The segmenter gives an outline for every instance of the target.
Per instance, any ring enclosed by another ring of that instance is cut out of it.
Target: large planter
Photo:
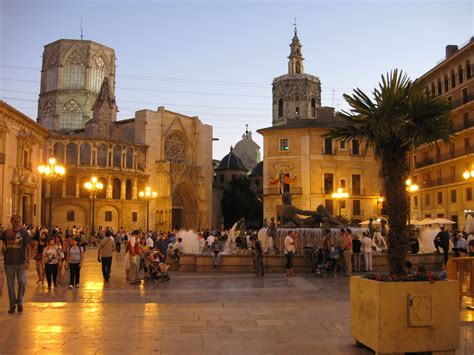
[[[454,353],[459,347],[460,335],[459,308],[459,287],[457,281],[419,282],[380,282],[355,276],[350,279],[351,329],[354,340],[372,349],[377,353],[434,352]]]

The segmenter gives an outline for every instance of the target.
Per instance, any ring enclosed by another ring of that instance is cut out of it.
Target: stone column
[[[78,198],[80,193],[80,181],[81,177],[76,177],[76,182],[75,197]]]
[[[112,179],[109,175],[107,178],[107,183],[106,198],[108,199],[112,199],[113,186],[112,185]]]
[[[126,181],[127,181],[124,177],[121,181],[121,200],[125,200],[126,196]]]

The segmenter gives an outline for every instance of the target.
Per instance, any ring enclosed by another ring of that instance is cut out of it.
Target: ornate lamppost
[[[49,232],[52,233],[52,183],[61,180],[64,176],[66,171],[65,167],[59,164],[56,164],[56,159],[53,157],[48,159],[48,163],[42,164],[38,167],[38,171],[44,180],[48,181],[49,189],[49,205],[48,224]]]
[[[411,229],[411,194],[416,192],[419,190],[419,186],[416,184],[411,182],[413,181],[409,178],[405,181],[406,186],[406,190],[408,193],[408,224],[409,232]]]
[[[466,169],[463,173],[462,175],[463,177],[466,181],[472,178],[474,178],[474,169],[473,169],[470,171]]]
[[[91,180],[84,183],[84,187],[90,192],[92,199],[91,223],[91,230],[93,235],[95,232],[95,201],[97,197],[97,193],[101,191],[102,190],[104,186],[103,186],[102,182],[98,181],[97,177],[93,176]]]
[[[341,206],[342,200],[348,199],[349,197],[349,193],[345,192],[344,192],[342,188],[338,188],[337,190],[338,191],[331,194],[332,198],[338,200],[339,214],[339,215],[342,219]]]
[[[145,230],[149,231],[149,205],[151,200],[157,197],[157,193],[156,191],[152,191],[150,186],[147,185],[144,191],[140,191],[139,194],[140,197],[145,199],[147,203],[147,214],[146,212],[147,218],[146,217],[147,225],[147,229]]]
[[[381,196],[380,195],[377,199],[377,210],[380,209],[380,211],[379,215],[382,215],[383,205],[384,200],[385,202],[385,197]]]

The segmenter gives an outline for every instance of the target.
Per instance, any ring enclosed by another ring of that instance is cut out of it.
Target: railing
[[[469,102],[474,100],[474,94],[469,94],[465,97],[461,97],[463,98],[456,100],[452,102],[452,108],[455,109],[464,105],[468,103]]]
[[[282,194],[283,190],[284,189],[276,188],[265,188],[263,189],[264,195],[278,195]],[[295,187],[291,187],[289,191],[292,195],[301,195],[302,193],[302,188]]]
[[[420,187],[423,188],[427,188],[445,185],[458,182],[464,181],[464,180],[461,176],[455,175],[454,176],[450,176],[441,178],[437,178],[432,180],[427,180],[423,181]]]
[[[0,153],[0,164],[5,164],[6,162],[6,157],[5,153]]]
[[[433,164],[445,161],[459,157],[467,154],[474,153],[474,146],[470,146],[460,149],[443,154],[439,154],[438,156],[434,158],[424,159],[419,161],[415,164],[415,168],[419,169],[420,168]]]
[[[474,126],[474,120],[470,119],[467,120],[457,124],[454,124],[454,130],[455,132],[459,132]]]
[[[448,260],[447,267],[447,279],[452,280],[459,280],[459,285],[460,297],[466,296],[473,297],[474,295],[474,257],[456,257]]]

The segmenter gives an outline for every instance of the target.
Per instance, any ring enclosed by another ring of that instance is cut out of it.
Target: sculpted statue
[[[325,227],[330,226],[338,226],[339,222],[330,214],[324,206],[320,205],[317,207],[316,211],[308,211],[299,209],[292,205],[291,200],[291,195],[288,193],[283,193],[282,198],[283,204],[280,215],[281,219],[281,228],[308,227],[320,227],[322,223]],[[301,218],[297,215],[310,216],[306,218]]]

